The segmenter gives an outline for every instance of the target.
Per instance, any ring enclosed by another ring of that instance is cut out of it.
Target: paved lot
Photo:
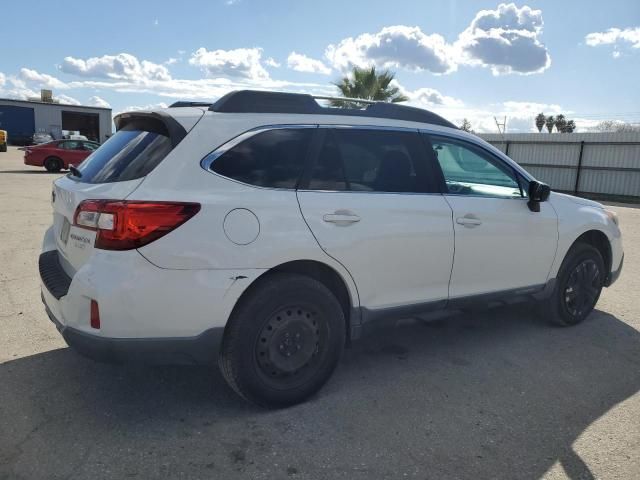
[[[640,478],[640,209],[618,206],[626,247],[625,271],[616,286],[605,291],[596,311],[583,325],[568,329],[552,328],[539,321],[526,306],[424,322],[406,323],[385,335],[363,341],[347,352],[335,376],[316,398],[303,405],[280,411],[266,411],[246,405],[230,391],[217,371],[197,368],[127,368],[94,363],[67,349],[40,304],[36,262],[42,235],[50,221],[50,183],[57,176],[22,165],[19,152],[0,153],[0,479],[205,478],[338,478],[353,479],[412,478],[429,479]]]

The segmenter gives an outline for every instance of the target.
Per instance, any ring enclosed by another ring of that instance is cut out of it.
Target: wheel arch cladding
[[[350,338],[353,317],[352,312],[353,302],[347,285],[339,273],[331,267],[321,262],[313,260],[296,260],[281,264],[270,269],[254,280],[243,292],[236,302],[233,311],[237,308],[246,296],[250,294],[254,289],[259,288],[263,280],[271,275],[278,273],[291,273],[303,275],[311,278],[321,283],[333,293],[342,308],[345,317],[347,342]]]
[[[586,243],[596,248],[602,256],[605,266],[607,278],[610,274],[612,265],[612,256],[611,245],[607,236],[603,231],[593,229],[583,233],[574,241],[569,250],[570,251],[577,243]]]

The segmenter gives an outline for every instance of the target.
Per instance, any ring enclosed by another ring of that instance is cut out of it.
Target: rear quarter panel
[[[140,254],[159,267],[170,269],[225,269],[229,270],[256,269],[269,269],[290,261],[301,260],[315,260],[330,266],[342,277],[350,292],[354,307],[359,304],[357,290],[351,277],[345,268],[326,254],[319,246],[301,215],[295,190],[269,189],[245,185],[204,170],[200,164],[201,160],[216,148],[238,134],[249,129],[244,121],[231,119],[222,123],[212,120],[216,115],[203,118],[189,134],[128,198],[132,200],[158,200],[196,202],[202,205],[201,211],[193,218],[164,237],[140,249]],[[234,244],[225,233],[224,226],[225,218],[230,211],[240,208],[250,210],[259,220],[259,235],[254,241],[246,245]]]

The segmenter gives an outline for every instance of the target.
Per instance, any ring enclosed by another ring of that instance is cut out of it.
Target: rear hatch
[[[117,116],[114,121],[118,131],[68,175],[55,181],[52,192],[54,233],[62,267],[70,277],[89,259],[94,250],[95,232],[85,228],[74,226],[74,215],[79,205],[86,200],[124,200],[141,184],[146,176],[169,154],[201,117],[203,112],[196,109],[192,109],[196,115],[189,121],[179,122],[165,113],[136,112]]]

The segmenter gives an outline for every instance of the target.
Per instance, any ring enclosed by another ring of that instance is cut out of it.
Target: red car
[[[79,140],[59,140],[39,145],[26,147],[24,155],[24,164],[27,165],[43,167],[50,172],[58,172],[63,169],[68,169],[70,165],[75,166],[79,165],[84,159],[100,146],[98,143],[89,141]]]

